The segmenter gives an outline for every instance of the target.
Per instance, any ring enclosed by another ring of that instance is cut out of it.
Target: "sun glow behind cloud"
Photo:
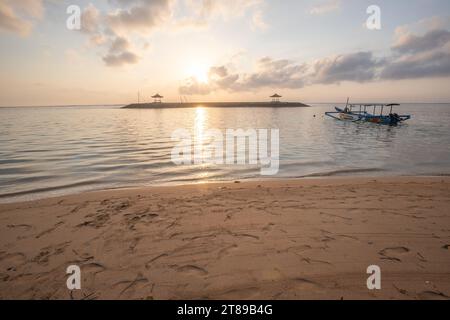
[[[19,5],[19,1],[1,0],[0,11],[11,19],[0,22],[0,38],[2,50],[0,54],[0,105],[128,103],[135,100],[138,90],[145,99],[157,92],[165,96],[165,101],[245,101],[264,100],[275,91],[282,94],[285,100],[310,102],[340,100],[360,94],[361,100],[448,101],[450,97],[447,89],[450,82],[450,66],[449,62],[450,28],[448,15],[441,16],[450,9],[449,1],[430,0],[428,7],[431,11],[418,16],[421,6],[420,0],[410,1],[411,15],[403,12],[404,5],[382,0],[379,3],[383,10],[391,10],[395,15],[395,20],[383,14],[383,30],[377,33],[360,27],[366,18],[364,5],[354,6],[345,1],[323,0],[277,2],[262,0],[241,0],[219,1],[187,0],[80,1],[83,12],[82,31],[68,31],[63,20],[53,18],[63,12],[68,1],[26,0],[40,4],[34,11]],[[344,38],[352,38],[351,42],[340,41]]]
[[[188,67],[187,73],[189,77],[191,77],[195,78],[198,82],[203,83],[207,83],[209,78],[208,76],[209,68],[210,67],[205,64],[199,63],[194,63]]]

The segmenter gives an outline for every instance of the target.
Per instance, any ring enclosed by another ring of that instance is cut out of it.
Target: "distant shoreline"
[[[76,104],[64,105],[65,104],[46,105],[0,105],[0,109],[17,108],[54,108],[59,107],[57,108],[70,107],[120,107],[129,106],[123,103],[116,103],[114,104]],[[450,102],[402,102],[395,100],[399,103],[403,105],[446,105],[450,104]],[[345,105],[345,100],[344,102],[310,102],[304,105],[308,107],[312,107],[315,105]],[[388,103],[391,101],[383,101],[378,103]],[[213,102],[206,102],[202,104],[209,104]],[[233,104],[237,102],[228,102],[226,103]],[[253,102],[241,102],[247,104]],[[260,104],[270,104],[270,102],[263,103]],[[172,103],[175,104],[182,104],[180,103]]]
[[[292,102],[281,102],[277,103],[267,102],[193,102],[191,103],[140,103],[130,104],[123,107],[125,109],[151,109],[174,108],[195,108],[199,107],[212,108],[290,108],[307,107],[311,106],[302,103]]]

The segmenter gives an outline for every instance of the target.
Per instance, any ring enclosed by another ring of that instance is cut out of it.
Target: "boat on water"
[[[326,112],[325,115],[341,121],[368,122],[385,125],[396,125],[407,120],[411,119],[411,115],[400,115],[394,112],[393,108],[401,105],[396,103],[386,104],[351,104],[349,105],[347,100],[346,108],[342,109],[336,106],[334,112]]]

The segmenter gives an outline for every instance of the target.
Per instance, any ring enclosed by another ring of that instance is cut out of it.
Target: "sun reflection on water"
[[[195,135],[197,141],[202,142],[203,140],[205,130],[205,126],[207,121],[207,113],[206,108],[202,106],[198,106],[195,111],[195,121],[194,125]]]

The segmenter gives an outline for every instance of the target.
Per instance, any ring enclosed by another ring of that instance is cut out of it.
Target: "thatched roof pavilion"
[[[157,94],[151,97],[154,99],[154,103],[162,103],[162,100],[161,99],[165,97],[161,96],[158,92]]]
[[[273,95],[269,97],[272,98],[272,103],[279,103],[280,101],[280,99],[282,96],[276,93]]]

